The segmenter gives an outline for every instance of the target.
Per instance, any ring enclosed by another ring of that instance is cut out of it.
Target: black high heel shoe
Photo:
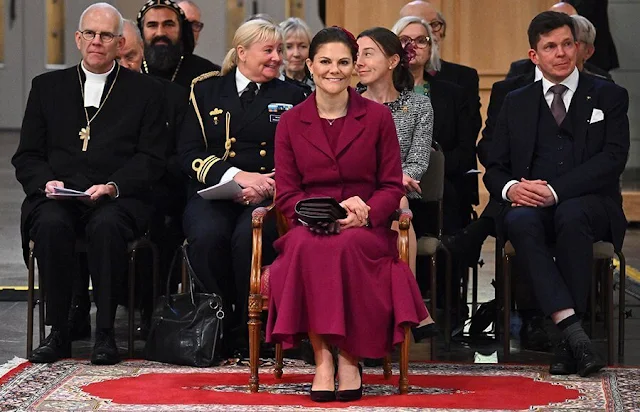
[[[310,390],[310,397],[312,401],[317,402],[331,402],[336,400],[336,391],[322,390],[313,391],[315,390]]]
[[[334,389],[334,391],[324,390],[319,390],[313,391],[315,390],[310,389],[310,397],[312,401],[317,402],[331,402],[336,400],[336,393]],[[334,384],[337,377],[338,371],[337,366],[335,366],[334,379]]]
[[[359,389],[343,390],[339,390],[335,392],[335,396],[338,401],[343,402],[349,402],[358,400],[362,398],[363,390],[362,376],[363,372],[362,367],[360,363],[358,363],[358,368],[361,381]]]
[[[420,327],[411,327],[412,334],[416,343],[424,339],[433,337],[438,336],[440,331],[438,326],[434,323],[429,323],[431,324],[424,325]]]

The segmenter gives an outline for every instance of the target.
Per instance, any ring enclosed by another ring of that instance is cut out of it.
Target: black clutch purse
[[[194,293],[194,284],[203,291],[207,290],[195,274],[188,259],[185,247],[181,247],[181,251],[187,265],[190,279],[188,293],[173,294],[169,293],[171,274],[167,280],[166,294],[158,298],[152,316],[150,329],[144,351],[144,359],[173,364],[200,367],[208,367],[213,365],[216,359],[215,351],[222,337],[222,324],[224,316],[222,297],[214,293]],[[175,264],[177,253],[175,253],[171,267]]]
[[[325,223],[331,223],[347,217],[347,212],[334,198],[328,197],[318,197],[301,200],[295,204],[295,211],[299,221],[303,224],[309,226],[314,226]]]

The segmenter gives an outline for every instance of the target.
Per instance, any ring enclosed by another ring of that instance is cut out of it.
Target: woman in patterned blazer
[[[391,111],[394,121],[400,145],[404,187],[407,195],[401,199],[400,207],[409,208],[408,199],[419,199],[421,190],[419,184],[422,176],[428,168],[432,140],[433,114],[430,97],[413,93],[414,81],[408,67],[413,52],[411,44],[404,49],[397,35],[385,28],[377,27],[363,31],[358,37],[359,50],[356,67],[360,80],[362,96],[387,106]],[[414,339],[418,341],[438,332],[431,317],[426,317],[418,327],[413,329]],[[409,245],[411,270],[415,274],[417,245],[415,232],[411,226]]]

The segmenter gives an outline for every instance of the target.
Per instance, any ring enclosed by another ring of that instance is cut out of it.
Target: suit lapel
[[[538,81],[528,88],[525,93],[520,95],[523,101],[523,108],[521,112],[523,114],[518,121],[518,127],[521,132],[521,140],[523,149],[522,154],[526,156],[524,164],[530,166],[532,161],[534,151],[537,138],[537,133],[539,118],[539,112],[541,101],[543,98],[541,81]],[[528,114],[533,112],[533,116]],[[527,169],[530,173],[530,167]]]
[[[349,105],[348,110],[344,124],[339,136],[336,148],[335,156],[339,157],[342,152],[355,140],[362,134],[364,127],[360,120],[366,113],[364,106],[364,98],[359,95],[354,89],[349,88]]]
[[[304,101],[300,104],[301,108],[300,121],[303,125],[302,137],[308,141],[312,145],[318,149],[330,158],[335,160],[335,156],[330,146],[322,126],[320,117],[318,115],[315,100],[315,91]]]
[[[593,83],[588,77],[580,74],[578,86],[571,101],[569,110],[574,110],[575,114],[572,118],[572,122],[574,141],[574,160],[577,164],[581,163],[582,158],[586,145],[587,132],[591,116],[594,106],[594,99],[592,95]]]

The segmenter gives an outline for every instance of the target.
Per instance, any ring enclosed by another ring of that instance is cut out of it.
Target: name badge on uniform
[[[270,103],[268,106],[268,111],[271,113],[283,112],[291,109],[293,106],[292,104],[284,103]]]
[[[271,123],[275,123],[279,122],[281,116],[280,115],[276,115],[272,114],[270,116],[270,121]]]

